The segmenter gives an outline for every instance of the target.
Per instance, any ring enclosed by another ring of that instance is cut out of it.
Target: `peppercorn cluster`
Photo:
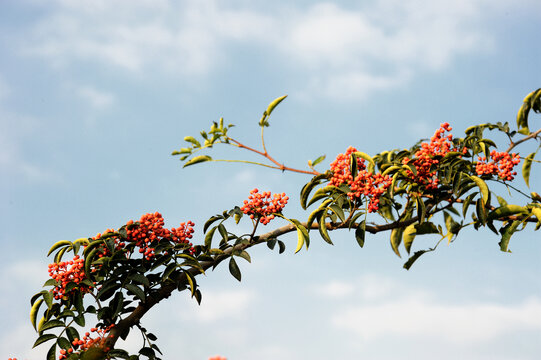
[[[438,157],[444,156],[451,151],[459,151],[466,155],[467,148],[458,149],[454,147],[452,142],[453,138],[452,134],[445,135],[445,132],[450,132],[453,128],[447,123],[440,124],[440,128],[436,130],[430,141],[421,143],[420,149],[415,152],[413,159],[406,157],[401,161],[405,165],[411,165],[415,167],[415,172],[411,170],[406,170],[406,174],[411,182],[419,184],[422,189],[431,190],[438,188],[439,180],[437,174],[439,161]]]
[[[245,214],[249,215],[251,219],[255,219],[264,225],[268,224],[275,217],[274,213],[280,213],[290,198],[284,193],[271,195],[271,192],[261,192],[256,188],[250,191],[250,195],[247,200],[244,200],[244,204],[241,208],[241,211]]]
[[[79,289],[77,291],[74,287],[70,292],[79,291],[83,294],[91,291],[91,287],[80,283],[85,279],[86,279],[84,271],[84,260],[77,255],[72,260],[49,264],[48,267],[49,276],[59,284],[52,289],[53,295],[56,300],[61,299],[68,295],[66,291],[66,286],[72,282],[78,285]]]
[[[170,229],[164,228],[164,220],[161,214],[157,212],[143,215],[136,224],[131,219],[127,224],[127,241],[134,242],[145,259],[150,260],[155,256],[155,247],[160,241],[167,240],[171,241],[176,244],[185,244],[188,248],[188,252],[193,255],[196,251],[189,239],[193,238],[194,228],[193,230],[194,223],[190,221],[186,223],[181,223],[179,227]]]
[[[357,173],[354,179],[350,165],[350,160],[353,153],[357,152],[356,148],[350,146],[344,154],[339,154],[336,158],[330,165],[333,175],[330,181],[330,185],[337,186],[344,184],[350,185],[350,192],[346,195],[353,200],[364,196],[369,199],[367,207],[368,212],[376,212],[379,207],[380,198],[390,185],[393,180],[387,175],[383,175],[380,173],[373,173],[366,170],[365,160],[361,158],[357,158],[357,164],[356,162]]]
[[[59,360],[63,360],[67,359],[70,354],[75,353],[81,354],[90,349],[90,348],[94,348],[99,349],[105,353],[107,353],[111,348],[105,347],[105,343],[107,338],[107,334],[114,325],[114,323],[104,328],[93,328],[88,332],[86,332],[82,339],[75,338],[72,342],[72,348],[67,349],[61,349],[60,352]],[[90,332],[91,332],[96,333],[97,337],[92,338]],[[113,335],[109,335],[109,337],[113,337]]]
[[[476,173],[479,175],[496,175],[503,180],[512,181],[517,172],[513,171],[514,167],[520,163],[520,156],[515,153],[510,154],[506,152],[497,152],[493,149],[490,154],[492,161],[488,162],[486,157],[478,157],[479,162],[476,165]]]

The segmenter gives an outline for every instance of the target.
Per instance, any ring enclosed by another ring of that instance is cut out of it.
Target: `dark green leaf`
[[[393,250],[397,256],[401,257],[400,253],[398,248],[402,240],[403,229],[401,228],[396,228],[391,231],[390,242]]]
[[[208,219],[204,225],[203,229],[203,233],[206,233],[209,226],[216,221],[222,219],[224,219],[224,217],[220,215],[216,215]]]
[[[146,297],[144,292],[142,289],[135,285],[131,284],[127,284],[123,287],[133,294],[143,302],[145,302]]]
[[[71,342],[67,339],[64,337],[60,337],[57,339],[57,343],[60,347],[61,348],[67,350],[70,348],[71,348]]]
[[[326,217],[326,213],[327,212],[323,211],[318,219],[318,229],[321,236],[324,240],[325,241],[330,244],[333,245],[333,244],[329,235],[327,229],[325,221]]]
[[[133,280],[133,281],[146,286],[150,286],[149,279],[148,281],[147,277],[142,274],[138,273],[135,273],[128,276],[128,280]]]
[[[57,335],[53,334],[44,334],[40,336],[39,336],[37,340],[35,342],[33,346],[33,348],[43,343],[52,339],[56,339],[57,337]]]
[[[425,223],[415,225],[415,231],[416,235],[433,234],[439,234],[440,232],[434,223],[430,222],[423,222]]]
[[[48,329],[50,329],[56,327],[64,327],[65,325],[65,323],[63,321],[59,320],[50,320],[44,323],[43,323],[39,330],[39,332],[42,332]]]
[[[355,235],[357,243],[358,243],[361,248],[364,246],[365,240],[365,221],[363,220],[357,227],[355,231]]]
[[[421,251],[416,251],[413,256],[410,257],[403,267],[407,270],[409,270],[415,261],[421,256],[425,253],[431,251],[429,250],[419,250]]]
[[[241,272],[236,262],[232,256],[230,259],[229,266],[229,270],[232,276],[238,280],[239,281],[241,281]]]
[[[205,240],[205,246],[208,248],[210,248],[212,244],[212,239],[215,232],[218,226],[214,226],[206,233]]]
[[[56,360],[56,343],[54,343],[48,351],[46,356],[46,360]]]

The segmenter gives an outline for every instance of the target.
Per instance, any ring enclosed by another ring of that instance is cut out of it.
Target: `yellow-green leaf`
[[[285,99],[288,95],[284,95],[272,101],[269,105],[266,111],[266,115],[267,117],[270,116],[275,107]]]
[[[68,246],[72,245],[72,242],[67,240],[63,240],[56,242],[50,249],[47,255],[48,256],[52,253],[57,249],[63,246]]]
[[[396,228],[392,230],[390,239],[391,245],[393,250],[397,256],[401,257],[400,253],[398,248],[402,240],[403,229],[399,228]]]
[[[489,189],[484,180],[476,176],[471,175],[470,177],[475,183],[480,190],[482,196],[483,202],[483,206],[485,205],[489,198]]]
[[[528,210],[522,206],[516,205],[510,204],[512,205],[507,205],[499,207],[492,211],[488,214],[487,220],[501,219],[510,216],[521,213],[528,213]]]
[[[525,182],[528,187],[529,187],[529,181],[531,170],[532,163],[535,155],[535,153],[530,153],[524,160],[524,162],[522,168],[522,174]]]
[[[183,167],[185,167],[199,163],[204,162],[210,161],[213,159],[209,156],[205,155],[199,155],[201,156],[197,156],[186,162]]]
[[[411,248],[411,247],[416,235],[415,223],[412,223],[404,229],[403,235],[403,239],[404,245],[409,255]]]

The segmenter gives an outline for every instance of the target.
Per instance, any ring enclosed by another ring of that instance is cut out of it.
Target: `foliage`
[[[526,96],[518,113],[516,131],[507,123],[487,123],[468,127],[463,138],[454,138],[450,124],[444,123],[429,140],[420,141],[409,149],[385,151],[371,156],[351,146],[336,158],[324,172],[315,169],[326,158],[322,155],[309,162],[307,170],[290,168],[276,160],[266,151],[264,129],[269,126],[270,114],[286,96],[273,100],[258,123],[261,128],[261,150],[247,146],[231,137],[233,124],[225,126],[223,119],[213,123],[209,131],[201,131],[199,140],[192,136],[184,137],[188,146],[173,152],[186,166],[215,161],[240,162],[307,174],[312,177],[300,190],[300,204],[308,213],[306,222],[286,217],[283,210],[289,199],[285,194],[272,194],[254,189],[241,207],[237,206],[209,218],[203,226],[204,240],[197,246],[190,242],[194,232],[193,223],[188,221],[173,229],[165,229],[160,213],[144,214],[139,221],[129,221],[116,230],[110,229],[93,237],[55,243],[47,255],[54,255],[54,261],[49,267],[50,279],[45,282],[44,289],[32,297],[30,319],[39,336],[34,345],[50,344],[46,359],[160,359],[161,353],[155,342],[157,338],[140,324],[144,314],[175,291],[188,291],[200,303],[202,296],[196,278],[227,260],[230,273],[240,281],[242,276],[237,261],[243,259],[250,262],[249,248],[262,242],[282,253],[286,247],[280,236],[296,230],[298,237],[295,252],[308,247],[314,230],[327,243],[332,244],[331,232],[341,229],[351,230],[359,246],[363,248],[367,233],[389,232],[390,246],[396,255],[409,254],[404,266],[407,270],[424,254],[435,250],[442,241],[453,242],[464,228],[488,229],[500,236],[499,248],[507,253],[512,235],[532,225],[536,231],[541,227],[541,197],[535,192],[527,194],[515,186],[516,167],[522,160],[522,178],[529,188],[531,170],[539,149],[525,156],[510,152],[526,141],[539,141],[541,130],[529,131],[530,112],[541,113],[541,88]],[[259,154],[265,162],[241,160],[215,159],[201,152],[220,144]],[[125,339],[133,328],[138,329],[144,340],[137,355],[115,347],[118,338]],[[417,236],[436,235],[433,247],[412,251]],[[258,234],[258,226],[270,223],[277,216],[289,221],[288,225]],[[498,151],[496,142],[488,137],[491,131],[502,134],[510,141],[505,151]],[[245,216],[250,218],[253,230],[248,234],[236,234],[235,227]],[[523,204],[509,203],[503,196],[502,189],[523,197]],[[87,323],[93,324],[89,332],[80,333]],[[72,260],[62,261],[66,253],[73,253]]]

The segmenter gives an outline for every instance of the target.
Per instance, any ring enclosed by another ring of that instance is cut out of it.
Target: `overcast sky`
[[[284,215],[306,220],[297,200],[299,191],[310,177],[249,166],[209,164],[183,169],[170,152],[183,146],[184,135],[195,135],[223,116],[226,122],[236,124],[230,136],[258,147],[260,115],[271,100],[285,94],[290,95],[273,114],[266,136],[267,150],[282,163],[302,169],[308,160],[326,154],[321,170],[350,145],[371,155],[389,149],[409,147],[419,139],[430,137],[443,121],[450,122],[457,137],[469,126],[481,122],[513,121],[525,95],[541,86],[540,58],[541,6],[538,0],[370,1],[141,1],[4,0],[0,4],[0,240],[2,244],[0,358],[43,359],[49,346],[30,350],[36,336],[29,322],[29,300],[47,278],[47,249],[57,240],[91,236],[149,212],[161,211],[169,228],[189,219],[196,223],[195,243],[202,242],[202,226],[208,217],[241,204],[253,188],[287,193],[291,198]],[[409,272],[401,268],[403,263],[390,249],[387,233],[368,237],[364,249],[358,247],[351,232],[336,233],[331,247],[314,234],[310,250],[293,255],[297,236],[286,236],[287,252],[281,255],[264,247],[252,250],[252,264],[240,263],[244,280],[238,284],[223,265],[200,280],[203,302],[200,307],[186,293],[177,293],[143,318],[143,325],[157,335],[165,359],[202,360],[219,353],[231,360],[371,359],[375,360],[414,359],[535,360],[541,352],[541,235],[527,230],[511,240],[512,255],[499,252],[498,236],[484,229],[463,232],[457,241],[421,258]],[[216,147],[215,157],[243,158],[244,154]],[[529,185],[539,192],[541,172],[535,168]],[[416,248],[432,247],[433,238],[416,241]],[[127,347],[137,350],[139,336],[129,337]],[[539,128],[539,115],[532,118],[532,128]],[[246,223],[238,228],[240,234],[249,227]],[[268,228],[283,225],[276,219]],[[522,202],[516,195],[508,201]]]

